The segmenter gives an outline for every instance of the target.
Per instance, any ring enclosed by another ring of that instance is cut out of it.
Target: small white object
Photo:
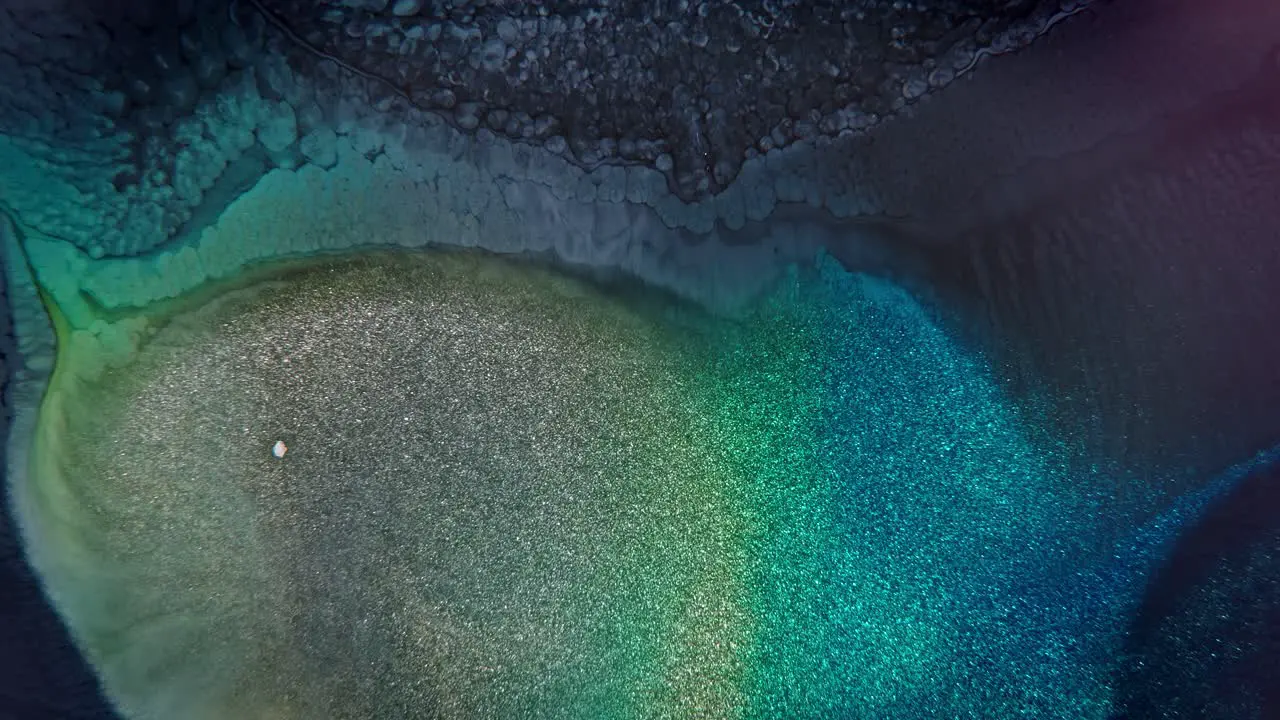
[[[272,448],[273,455],[277,458],[283,458],[288,449],[283,441],[277,441]]]

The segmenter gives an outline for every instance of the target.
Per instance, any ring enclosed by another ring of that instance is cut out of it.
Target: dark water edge
[[[1251,472],[1236,484],[1227,496],[1210,504],[1197,523],[1183,529],[1162,566],[1150,575],[1143,598],[1127,629],[1122,668],[1116,679],[1119,720],[1189,717],[1229,720],[1270,720],[1280,717],[1280,599],[1280,464],[1272,462]]]
[[[117,720],[118,716],[101,692],[96,678],[75,647],[66,629],[50,606],[25,558],[10,509],[8,482],[4,486],[4,512],[0,513],[0,720]],[[7,442],[12,412],[7,393],[10,369],[16,361],[16,348],[12,330],[11,313],[4,287],[4,275],[0,272],[0,381],[5,391],[0,397],[0,436],[6,441],[0,444],[0,466],[7,473]]]
[[[118,718],[100,691],[96,679],[73,645],[68,633],[48,604],[24,559],[11,522],[6,515],[0,527],[0,678],[0,717],[4,720],[114,720]]]

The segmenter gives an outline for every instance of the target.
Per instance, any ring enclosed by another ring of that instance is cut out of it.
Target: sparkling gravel
[[[1105,668],[1089,657],[1115,622],[1109,608],[1088,607],[1074,571],[1089,566],[1088,515],[1080,498],[1022,437],[980,366],[964,358],[900,290],[828,267],[825,277],[794,281],[746,321],[717,320],[651,293],[598,286],[537,268],[452,253],[316,261],[162,321],[135,363],[75,392],[65,429],[69,449],[61,465],[90,521],[78,530],[87,556],[107,571],[81,577],[91,612],[71,618],[92,659],[125,711],[141,717],[585,717],[1106,717]]]

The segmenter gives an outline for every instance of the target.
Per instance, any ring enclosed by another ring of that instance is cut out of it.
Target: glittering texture
[[[145,567],[168,563],[171,546],[193,540],[137,499],[150,496],[179,512],[191,493],[209,496],[204,522],[231,537],[252,536],[239,558],[260,559],[275,590],[260,598],[253,637],[281,638],[265,660],[288,693],[287,708],[299,717],[536,716],[626,717],[662,706],[727,716],[739,704],[735,649],[745,644],[736,580],[734,506],[725,495],[724,457],[708,434],[686,350],[672,333],[575,282],[458,255],[317,269],[230,296],[205,310],[178,318],[153,339],[136,365],[103,381],[103,404],[111,411],[85,420],[86,462],[100,487],[113,487],[111,514],[131,517],[104,530],[111,553],[146,551]],[[208,575],[203,593],[251,590],[214,587],[231,576]],[[180,613],[181,593],[153,600]],[[277,441],[289,447],[282,459],[272,452]],[[250,624],[232,616],[237,636]],[[213,540],[190,552],[218,551]]]
[[[752,658],[752,717],[1103,717],[1106,713],[1103,668],[1081,664],[1079,653],[1113,617],[1101,608],[1094,617],[1079,617],[1081,603],[1056,575],[1065,559],[1075,569],[1091,562],[1084,498],[1073,496],[1060,475],[1027,443],[981,367],[964,358],[905,293],[886,284],[827,267],[820,281],[799,282],[762,312],[747,354],[737,364],[741,409],[724,415],[738,426],[732,437],[758,472],[747,500],[765,519],[753,555],[754,615],[761,626]]]
[[[662,298],[598,287],[539,269],[462,254],[430,254],[315,262],[156,323],[136,361],[88,385],[65,379],[53,385],[66,414],[61,470],[75,498],[49,502],[70,515],[77,546],[105,570],[80,577],[86,599],[69,620],[116,701],[136,716],[313,718],[424,717],[920,717],[1106,717],[1106,658],[1096,656],[1117,618],[1080,580],[1100,557],[1089,541],[1092,498],[1077,496],[1053,464],[1027,442],[980,365],[964,357],[902,291],[822,263],[817,278],[794,278],[741,322],[714,319]]]

